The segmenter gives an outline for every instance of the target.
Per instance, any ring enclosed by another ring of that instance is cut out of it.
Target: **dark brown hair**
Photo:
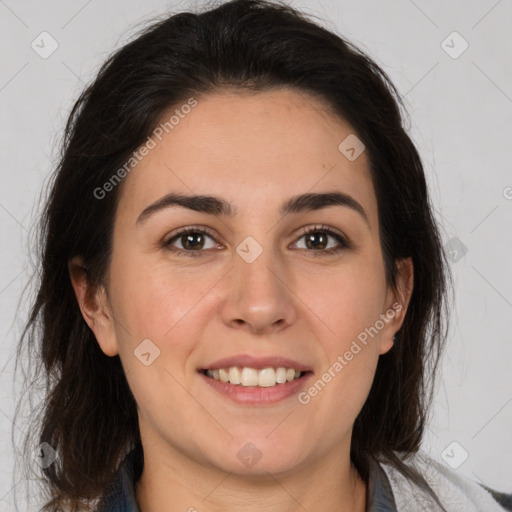
[[[136,403],[128,386],[119,357],[106,357],[83,318],[72,289],[67,263],[75,254],[83,256],[90,285],[102,284],[110,259],[114,219],[123,181],[101,200],[93,192],[103,186],[155,129],[163,113],[172,107],[216,91],[229,90],[255,92],[287,87],[320,98],[336,114],[348,122],[365,145],[377,198],[382,247],[388,283],[395,286],[398,260],[411,256],[414,267],[414,287],[406,316],[392,349],[380,357],[371,391],[354,425],[350,459],[366,480],[370,456],[392,464],[425,490],[431,491],[423,477],[406,464],[407,457],[419,450],[434,389],[434,379],[445,339],[449,274],[427,190],[425,176],[417,150],[405,130],[400,96],[382,69],[359,49],[285,4],[260,0],[235,0],[198,13],[185,12],[159,19],[110,56],[74,105],[66,125],[59,161],[51,180],[40,224],[37,228],[40,265],[36,273],[37,293],[18,347],[18,360],[26,349],[29,372],[24,374],[26,395],[31,385],[39,382],[44,398],[32,411],[32,422],[24,444],[27,479],[34,466],[29,454],[39,443],[48,442],[60,456],[44,472],[43,486],[48,498],[43,511],[80,510],[104,492],[124,456],[133,448],[141,449]]]

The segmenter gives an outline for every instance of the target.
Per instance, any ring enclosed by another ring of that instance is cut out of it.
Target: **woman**
[[[110,57],[73,107],[66,129],[63,152],[41,222],[41,284],[19,350],[30,340],[47,378],[47,394],[37,432],[48,497],[43,510],[154,511],[160,510],[247,511],[504,510],[487,490],[419,452],[435,375],[446,334],[445,315],[448,274],[419,156],[403,127],[397,93],[383,71],[355,47],[286,6],[257,0],[236,0],[200,14],[183,13],[161,20]]]

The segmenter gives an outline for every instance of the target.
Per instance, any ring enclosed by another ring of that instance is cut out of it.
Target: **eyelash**
[[[310,227],[304,228],[301,232],[297,240],[299,240],[305,236],[312,233],[324,233],[336,239],[341,245],[330,249],[317,250],[305,249],[300,249],[313,254],[311,255],[312,257],[329,256],[337,254],[343,250],[351,247],[349,243],[345,237],[323,225],[318,225]],[[210,238],[214,239],[213,235],[207,230],[203,228],[190,226],[184,229],[175,234],[170,238],[163,242],[162,247],[167,249],[179,256],[200,257],[205,250],[195,250],[169,249],[169,247],[173,241],[184,235],[192,233],[197,233],[209,236]]]

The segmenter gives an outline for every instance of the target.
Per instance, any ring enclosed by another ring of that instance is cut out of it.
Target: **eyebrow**
[[[220,197],[209,195],[186,195],[175,193],[170,193],[151,204],[143,210],[136,221],[136,225],[141,224],[156,212],[176,206],[211,215],[234,217],[239,212],[231,203]],[[279,211],[280,215],[284,215],[309,211],[314,211],[333,206],[341,206],[350,208],[361,216],[368,226],[370,226],[368,217],[362,205],[350,195],[337,191],[321,193],[307,193],[291,197],[281,205]]]

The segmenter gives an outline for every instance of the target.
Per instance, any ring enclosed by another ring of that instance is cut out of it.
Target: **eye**
[[[187,227],[174,235],[161,245],[166,248],[179,255],[185,255],[195,257],[200,255],[203,249],[209,249],[214,248],[219,245],[214,240],[211,234],[203,228],[195,227]],[[205,247],[205,237],[212,239],[213,243],[209,247]],[[173,246],[176,242],[182,246]],[[172,250],[170,246],[176,247]]]
[[[301,249],[305,249],[318,254],[312,254],[313,256],[328,255],[336,254],[337,253],[344,249],[349,248],[349,244],[345,237],[329,228],[323,225],[319,226],[314,226],[303,229],[299,240],[304,239],[304,243],[305,247],[298,247]],[[333,239],[338,242],[336,245],[329,247],[329,238]],[[296,242],[297,245],[300,242]]]
[[[204,228],[191,226],[181,230],[162,243],[162,246],[173,252],[174,254],[195,257],[200,257],[205,250],[220,247],[211,234]],[[309,227],[302,230],[298,240],[294,245],[297,245],[301,239],[305,238],[305,247],[297,247],[303,249],[315,256],[326,256],[335,254],[343,250],[351,246],[343,235],[323,225],[322,225]],[[329,239],[333,239],[338,243],[333,246],[329,247]],[[206,237],[211,240],[209,247],[205,246]],[[177,246],[173,244],[180,244]]]

